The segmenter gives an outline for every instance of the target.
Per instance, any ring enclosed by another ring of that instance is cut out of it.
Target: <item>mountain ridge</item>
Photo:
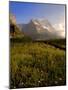
[[[57,38],[63,38],[61,36],[57,34],[55,29],[47,19],[46,20],[44,19],[33,19],[31,20],[30,21],[30,22],[26,24],[19,24],[18,26],[20,27],[21,31],[23,31],[26,35],[30,36],[33,40],[45,40],[49,39],[47,40]]]

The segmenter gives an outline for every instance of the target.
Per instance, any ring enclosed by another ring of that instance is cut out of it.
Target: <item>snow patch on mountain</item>
[[[58,38],[63,38],[62,35],[58,34],[62,32],[57,31],[56,28],[54,28],[48,20],[42,19],[32,19],[28,24],[24,24],[20,25],[22,31],[33,39],[36,40],[44,40]]]

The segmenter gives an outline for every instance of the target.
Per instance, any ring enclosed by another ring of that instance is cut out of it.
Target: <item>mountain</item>
[[[24,36],[23,32],[22,32],[16,23],[16,19],[14,15],[10,14],[9,17],[10,29],[10,38],[20,37]]]
[[[49,21],[44,19],[45,20],[41,19],[33,19],[27,24],[19,24],[19,26],[22,32],[23,30],[24,34],[28,35],[29,36],[34,40],[47,40],[51,39],[62,38],[61,36],[57,34],[55,29],[51,24]]]

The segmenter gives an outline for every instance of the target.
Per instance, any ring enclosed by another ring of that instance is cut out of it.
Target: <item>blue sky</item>
[[[64,20],[65,16],[65,5],[60,5],[50,4],[46,4],[32,3],[18,2],[10,1],[9,4],[9,12],[16,16],[16,19],[17,23],[27,23],[32,19],[42,18],[43,19],[48,19],[52,24],[60,22],[59,21],[59,19],[63,19],[62,22]]]

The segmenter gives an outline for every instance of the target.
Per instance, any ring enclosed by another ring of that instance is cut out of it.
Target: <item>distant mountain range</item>
[[[18,25],[20,28],[22,32],[24,32],[25,35],[29,36],[34,40],[44,40],[55,39],[58,38],[56,39],[60,38],[64,38],[58,34],[57,34],[55,29],[51,24],[49,21],[44,19],[45,20],[41,19],[33,19],[27,24],[18,24]]]

